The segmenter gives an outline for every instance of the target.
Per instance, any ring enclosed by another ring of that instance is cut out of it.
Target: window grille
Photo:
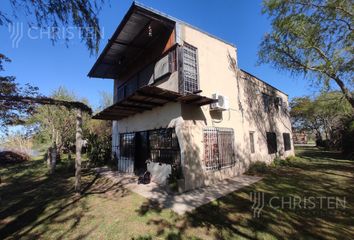
[[[151,161],[156,162],[170,164],[180,164],[180,151],[177,136],[173,128],[166,128],[168,129],[151,130],[149,133],[150,151]]]
[[[288,133],[283,133],[284,146],[284,150],[286,151],[291,150],[291,145],[290,134]]]
[[[276,133],[272,132],[267,132],[266,134],[267,142],[268,154],[272,154],[277,152],[277,144]]]
[[[235,163],[234,138],[234,134],[233,129],[223,128],[207,128],[203,130],[204,150],[204,163],[206,170],[216,170],[233,166]]]
[[[250,146],[251,153],[255,153],[255,149],[254,136],[254,132],[249,132]]]
[[[197,52],[197,48],[194,47],[186,43],[184,43],[183,50],[183,89],[182,89],[184,94],[191,94],[199,90],[198,81],[198,73]]]
[[[171,73],[177,70],[176,49],[172,49],[167,55],[163,55],[160,59],[150,64],[139,71],[132,77],[122,85],[118,87],[118,92],[117,90],[118,97],[118,101],[122,100],[127,97],[131,95],[140,88],[152,83],[160,78],[164,76],[168,73]]]
[[[134,160],[135,154],[135,133],[122,133],[124,134],[120,134],[120,159],[125,160]]]

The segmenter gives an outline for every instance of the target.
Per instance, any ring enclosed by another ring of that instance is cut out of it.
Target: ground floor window
[[[277,152],[277,144],[276,133],[272,132],[267,132],[266,134],[267,142],[268,154],[272,154]]]
[[[290,134],[288,133],[283,133],[284,146],[284,150],[287,151],[291,150],[291,145]]]
[[[120,134],[120,155],[121,159],[126,160],[139,161],[144,163],[148,160],[154,162],[169,164],[180,164],[180,150],[178,141],[176,133],[174,128],[165,128],[161,129],[153,130]]]
[[[207,170],[216,170],[224,168],[233,166],[235,163],[234,135],[233,129],[225,128],[205,128],[203,132],[204,150],[204,165]]]
[[[250,145],[250,149],[251,153],[255,153],[255,149],[254,138],[254,132],[252,131],[249,132]]]
[[[120,135],[120,157],[126,160],[132,160],[134,159],[135,151],[135,134],[133,133],[125,133]]]
[[[164,163],[168,164],[179,163],[180,159],[180,151],[177,136],[173,128],[169,128],[165,129],[161,129],[149,131],[149,135],[150,151],[151,161],[155,162]]]

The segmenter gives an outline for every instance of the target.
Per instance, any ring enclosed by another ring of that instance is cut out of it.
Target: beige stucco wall
[[[240,174],[244,172],[252,161],[264,161],[268,163],[272,161],[276,156],[276,154],[268,154],[265,134],[268,131],[276,133],[279,153],[283,154],[283,158],[294,154],[293,150],[285,152],[283,150],[284,145],[283,140],[282,133],[286,132],[291,134],[291,124],[288,116],[282,113],[282,111],[268,114],[264,112],[261,92],[270,91],[272,96],[280,96],[285,102],[289,101],[287,95],[270,87],[257,79],[249,77],[245,79],[244,73],[235,67],[237,62],[236,49],[235,47],[209,36],[188,26],[182,26],[182,36],[185,42],[194,46],[198,49],[199,78],[200,89],[203,95],[211,97],[214,92],[228,97],[230,105],[230,110],[221,112],[211,112],[209,105],[203,106],[200,113],[199,120],[185,118],[183,113],[194,110],[184,110],[182,105],[182,116],[185,121],[184,125],[188,130],[188,140],[183,143],[188,145],[185,158],[185,175],[186,189],[190,189],[232,176]],[[203,128],[207,126],[229,128],[234,129],[235,139],[236,160],[237,162],[234,167],[225,169],[218,171],[200,171],[203,167]],[[256,150],[254,154],[250,153],[249,131],[255,131],[255,146]]]
[[[116,123],[116,132],[124,133],[170,127],[174,127],[178,136],[181,152],[181,159],[185,181],[185,189],[187,190],[210,184],[218,180],[241,174],[245,171],[251,162],[259,160],[269,163],[275,158],[277,154],[268,154],[265,134],[269,131],[276,133],[279,153],[283,158],[294,154],[293,150],[285,152],[282,133],[291,133],[291,125],[288,115],[281,110],[270,113],[264,113],[261,92],[267,92],[273,96],[280,96],[286,104],[288,100],[287,95],[246,74],[235,67],[237,60],[236,48],[188,26],[180,25],[180,37],[187,43],[197,47],[198,51],[199,83],[202,91],[201,95],[211,97],[214,92],[223,95],[229,98],[230,109],[222,112],[212,112],[209,105],[200,107],[178,103],[171,103],[121,120]],[[236,162],[235,166],[218,171],[204,171],[203,159],[204,155],[203,128],[208,127],[234,128]],[[158,83],[161,87],[171,90],[178,89],[177,72],[172,74],[169,80]],[[255,132],[255,153],[251,155],[249,135],[250,130]]]

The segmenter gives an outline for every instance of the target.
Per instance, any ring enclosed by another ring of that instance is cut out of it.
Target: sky
[[[39,88],[42,94],[49,95],[60,86],[64,86],[75,93],[79,98],[86,98],[94,108],[99,107],[100,92],[113,92],[113,80],[90,78],[86,76],[99,55],[91,56],[77,33],[66,47],[65,41],[61,40],[53,45],[44,29],[33,31],[28,31],[26,17],[20,15],[14,22],[13,26],[0,26],[0,51],[13,61],[5,66],[5,75],[15,75],[20,84],[29,83]],[[267,16],[261,14],[261,0],[255,0],[249,1],[243,0],[143,0],[139,2],[186,22],[229,42],[234,44],[238,50],[238,61],[239,67],[249,72],[288,94],[290,98],[297,96],[314,94],[314,89],[309,86],[307,81],[301,77],[294,78],[285,72],[279,72],[270,65],[257,65],[257,53],[261,40],[265,33],[271,30],[270,22]],[[100,44],[99,53],[100,53],[133,2],[129,0],[110,0],[110,4],[105,5],[99,15],[100,23],[103,33],[103,38]],[[23,36],[14,40],[14,29],[19,29],[23,22]],[[1,9],[9,10],[8,1],[1,0]]]

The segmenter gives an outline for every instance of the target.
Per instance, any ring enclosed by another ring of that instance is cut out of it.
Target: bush
[[[260,174],[264,174],[268,172],[269,168],[269,167],[265,162],[257,161],[252,163],[251,163],[247,172],[247,174],[254,175]]]
[[[21,163],[26,161],[30,160],[30,156],[26,154],[21,152],[9,151],[2,151],[4,152],[0,152],[0,165],[13,164]]]
[[[90,165],[97,166],[101,166],[109,164],[111,164],[111,150],[112,152],[111,137],[109,136],[99,136],[96,134],[89,134],[88,138],[87,149],[87,154],[89,159]]]
[[[300,159],[294,156],[290,156],[284,159],[278,158],[276,158],[274,159],[271,165],[275,167],[288,166],[295,166],[293,165],[297,164],[295,163],[300,161]]]
[[[354,120],[349,120],[345,125],[345,127],[342,134],[342,141],[341,139],[342,145],[342,150],[344,154],[348,155],[349,159],[351,155],[352,158],[354,154]]]
[[[288,166],[289,167],[294,166],[298,161],[299,163],[300,159],[294,156],[290,156],[285,159],[278,158],[278,157],[273,160],[271,164],[268,165],[264,162],[258,161],[251,163],[247,172],[247,174],[251,175],[264,174],[268,173],[273,169],[280,167]]]

